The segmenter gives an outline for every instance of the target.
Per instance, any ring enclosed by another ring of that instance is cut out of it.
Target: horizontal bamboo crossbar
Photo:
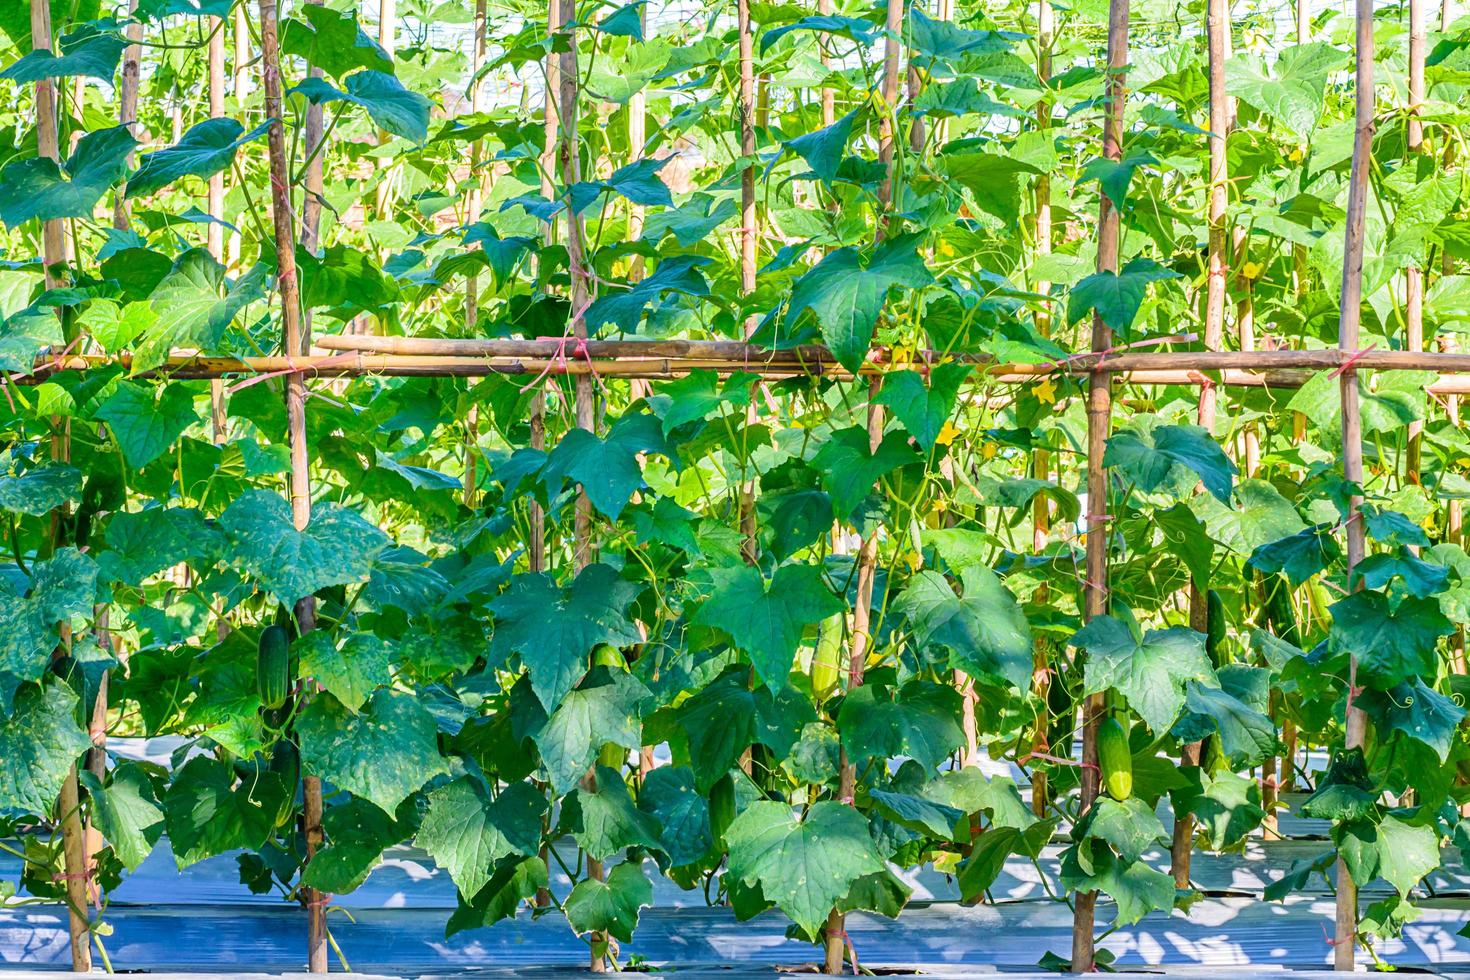
[[[322,378],[369,376],[402,377],[450,377],[586,375],[658,380],[683,377],[699,369],[725,374],[746,372],[774,380],[807,376],[843,379],[854,377],[823,347],[811,345],[773,351],[741,342],[680,340],[636,341],[475,339],[334,336],[321,338],[308,356],[221,357],[179,352],[145,374],[185,379],[301,374]],[[1470,394],[1470,354],[1376,350],[1179,351],[1078,354],[1061,361],[1031,364],[1001,363],[984,354],[947,355],[925,350],[900,361],[892,351],[875,347],[857,373],[877,374],[910,364],[920,368],[947,359],[971,364],[992,383],[1025,383],[1056,375],[1110,373],[1119,384],[1296,388],[1321,371],[1364,370],[1417,370],[1438,375],[1425,389],[1437,395]],[[9,377],[20,384],[33,384],[59,372],[93,370],[111,365],[131,369],[131,354],[39,355],[30,374]]]

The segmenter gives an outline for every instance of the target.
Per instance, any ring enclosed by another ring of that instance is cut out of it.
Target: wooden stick
[[[322,145],[325,138],[324,121],[324,107],[321,103],[308,101],[306,106],[303,133],[304,150],[307,160],[301,209],[301,246],[308,253],[315,255],[320,248],[320,228],[324,188],[325,149]],[[325,73],[319,66],[308,65],[309,78],[323,78]],[[304,312],[304,328],[308,337],[311,329],[311,311],[307,308]],[[324,0],[305,0],[309,5],[321,5]]]
[[[283,335],[282,345],[288,359],[307,353],[310,343],[302,318],[295,254],[295,223],[291,212],[289,163],[282,112],[282,86],[276,0],[259,0],[262,78],[266,117],[271,120],[268,132],[272,214],[277,264],[276,284],[280,297]],[[293,524],[303,531],[310,521],[311,501],[305,427],[305,374],[291,373],[286,378],[286,402],[291,469],[289,483]],[[325,897],[310,888],[303,889],[308,915],[308,966],[312,973],[326,973],[328,968]],[[304,777],[305,840],[308,865],[321,843],[322,790],[319,776]],[[314,599],[300,596],[295,610],[299,633],[303,634],[313,629],[315,618]]]
[[[1223,339],[1227,280],[1226,239],[1226,136],[1230,123],[1230,105],[1225,90],[1226,39],[1230,30],[1227,0],[1208,0],[1206,18],[1210,133],[1207,184],[1208,255],[1203,345],[1211,351],[1219,348]],[[1171,869],[1176,888],[1188,890],[1195,824],[1192,814],[1176,812],[1171,843]],[[1189,589],[1189,617],[1191,627],[1202,634],[1208,631],[1207,583],[1192,579]],[[1196,420],[1198,425],[1213,432],[1217,393],[1214,385],[1205,385],[1200,391]],[[1199,766],[1203,742],[1196,740],[1181,747],[1181,766]]]
[[[1340,299],[1339,348],[1346,351],[1356,350],[1359,342],[1365,216],[1374,127],[1374,67],[1373,0],[1356,0],[1355,136],[1350,175]],[[1359,404],[1357,368],[1349,364],[1340,373],[1343,468],[1343,477],[1350,485],[1361,486],[1363,479],[1362,431]],[[1335,970],[1354,970],[1358,914],[1358,888],[1341,856],[1336,861],[1336,931],[1333,948]],[[1354,573],[1365,552],[1365,529],[1360,514],[1361,494],[1350,495],[1345,522],[1347,533],[1347,577],[1349,590],[1357,589]],[[1367,715],[1354,704],[1351,692],[1356,683],[1356,657],[1349,661],[1349,693],[1344,747],[1351,749],[1364,744],[1367,728]]]
[[[378,15],[377,40],[392,62],[396,51],[396,29],[397,25],[396,0],[378,0]],[[392,199],[392,188],[391,171],[394,163],[386,157],[380,157],[376,163],[378,181],[375,193],[375,213],[381,221],[389,219]],[[386,131],[378,132],[378,145],[384,145],[392,139]]]
[[[1425,95],[1425,48],[1426,44],[1424,0],[1409,0],[1408,96],[1408,117],[1406,123],[1406,150],[1411,163],[1423,150],[1423,127],[1422,112]],[[1423,322],[1424,278],[1422,267],[1416,262],[1405,269],[1405,349],[1411,352],[1422,351],[1424,347]],[[1412,420],[1408,426],[1404,476],[1410,483],[1421,483],[1422,420]]]
[[[1109,499],[1107,473],[1103,466],[1103,453],[1109,435],[1112,397],[1111,387],[1099,371],[1088,379],[1088,402],[1086,578],[1084,585],[1084,618],[1089,621],[1107,613],[1109,603],[1107,578],[1110,525],[1106,518]],[[1107,58],[1106,109],[1103,126],[1103,158],[1114,161],[1121,160],[1125,75],[1128,56],[1129,0],[1110,0]],[[1087,813],[1097,800],[1099,785],[1097,733],[1107,704],[1102,694],[1093,694],[1084,700],[1079,817]],[[1091,973],[1095,962],[1094,928],[1097,893],[1093,890],[1075,896],[1071,972]],[[1097,269],[1116,273],[1119,264],[1120,218],[1106,194],[1100,194]],[[1111,329],[1094,311],[1092,330],[1093,351],[1105,351],[1112,346]]]
[[[124,50],[120,68],[121,78],[118,88],[119,107],[118,118],[120,124],[126,126],[137,137],[137,111],[141,56],[142,24],[134,19],[138,0],[128,0],[127,9],[129,20],[125,33],[129,43]],[[120,190],[115,191],[113,209],[113,228],[126,231],[130,226],[130,205],[124,193]]]
[[[739,56],[739,77],[737,95],[737,113],[739,121],[741,155],[748,161],[741,174],[740,280],[742,297],[748,297],[756,288],[756,239],[757,229],[755,196],[756,146],[754,94],[753,44],[749,0],[737,0],[737,21]],[[752,313],[745,321],[745,335],[753,333],[759,322],[759,315]]]

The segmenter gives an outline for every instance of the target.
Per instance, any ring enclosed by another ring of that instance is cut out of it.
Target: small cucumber
[[[1107,718],[1099,727],[1097,735],[1098,758],[1105,786],[1109,795],[1120,802],[1131,798],[1133,785],[1132,758],[1126,730],[1116,718]]]
[[[819,702],[824,701],[834,693],[838,686],[845,614],[838,612],[822,621],[818,628],[818,640],[811,664],[811,677],[813,693]]]
[[[258,643],[257,676],[258,692],[263,706],[269,710],[277,709],[284,705],[290,695],[291,683],[290,635],[285,627],[273,624],[263,630]]]

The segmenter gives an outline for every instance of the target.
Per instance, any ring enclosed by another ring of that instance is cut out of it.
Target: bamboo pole
[[[287,359],[307,354],[311,343],[302,318],[295,254],[295,229],[290,200],[290,167],[282,112],[282,84],[276,0],[259,0],[261,47],[261,71],[266,117],[271,120],[267,134],[271,185],[271,205],[277,265],[276,282],[281,304],[282,346]],[[289,490],[293,524],[303,531],[310,521],[310,486],[305,424],[305,375],[295,371],[286,376],[286,403],[290,463]],[[308,913],[308,963],[311,973],[327,972],[326,897],[312,889],[302,889]],[[304,780],[304,832],[308,865],[321,843],[322,790],[319,776],[307,776]],[[315,627],[314,597],[299,597],[295,609],[298,631],[303,635]]]
[[[133,136],[137,137],[137,109],[140,75],[142,24],[134,19],[138,0],[128,0],[127,11],[129,20],[124,33],[129,43],[124,50],[120,70],[121,77],[118,87],[119,110],[118,117],[120,124],[128,127]],[[130,226],[130,205],[124,193],[120,190],[114,194],[113,213],[113,228],[126,231]]]
[[[396,0],[379,0],[377,38],[379,44],[393,61],[396,50],[396,35],[397,23]],[[378,171],[375,195],[375,213],[383,220],[388,219],[392,196],[392,182],[390,178],[391,162],[385,158],[380,158],[375,166]],[[380,131],[378,135],[379,146],[386,144],[391,138],[386,132]]]
[[[748,298],[756,288],[756,235],[757,231],[755,181],[756,132],[754,94],[753,38],[750,17],[749,0],[737,0],[737,20],[739,59],[739,77],[737,97],[737,112],[739,119],[741,153],[744,161],[741,178],[740,276],[742,297]],[[752,313],[745,320],[745,332],[748,337],[758,325],[759,317]]]
[[[304,190],[302,198],[300,244],[307,253],[314,255],[319,251],[321,214],[323,208],[325,149],[322,145],[325,138],[324,121],[324,107],[321,103],[308,101],[305,111],[303,138],[307,163],[304,178]],[[303,311],[304,334],[309,337],[311,330],[311,310]],[[308,65],[309,78],[322,78],[325,74],[319,66]],[[308,5],[321,5],[324,0],[304,0]]]
[[[571,187],[580,180],[580,159],[578,135],[579,74],[576,0],[561,0],[560,28],[566,36],[560,62],[559,154],[563,187]],[[586,341],[588,335],[585,313],[591,300],[590,289],[591,277],[586,263],[583,220],[578,215],[568,212],[566,222],[566,241],[569,263],[571,335],[579,341]],[[593,561],[594,554],[592,508],[584,488],[579,488],[575,506],[573,552],[574,569],[579,572]],[[576,426],[590,432],[596,432],[596,404],[591,374],[577,374],[574,384],[574,406]],[[595,973],[607,972],[608,935],[603,929],[591,932],[589,969]],[[587,877],[592,880],[604,880],[603,862],[588,857]],[[596,771],[594,767],[584,778],[583,786],[590,791],[596,790]]]
[[[1208,0],[1206,18],[1210,131],[1207,186],[1208,254],[1204,338],[1204,346],[1211,351],[1220,348],[1223,338],[1228,274],[1226,252],[1226,136],[1230,123],[1230,106],[1225,90],[1226,39],[1230,29],[1227,0]],[[1188,889],[1194,830],[1193,815],[1176,812],[1171,845],[1171,869],[1177,889]],[[1189,613],[1191,627],[1202,634],[1208,631],[1207,583],[1190,582]],[[1217,398],[1215,386],[1201,386],[1196,419],[1197,424],[1213,433]],[[1181,747],[1182,766],[1199,766],[1203,742],[1195,741]]]
[[[77,765],[74,759],[62,784],[57,805],[57,818],[61,824],[63,837],[63,863],[68,910],[68,929],[72,969],[76,972],[90,972],[92,964],[88,915],[88,887],[92,880],[92,871],[81,812]],[[59,163],[59,134],[57,123],[56,81],[42,78],[35,83],[38,156]],[[43,223],[42,250],[46,287],[53,288],[65,283],[66,245],[62,221],[54,219]],[[30,0],[31,41],[34,51],[51,51],[53,47],[50,3],[46,0]],[[71,454],[65,420],[53,418],[53,455],[64,462]],[[64,656],[70,644],[69,629],[63,623],[57,656]],[[61,529],[53,524],[53,544]]]
[[[1038,635],[1033,647],[1033,692],[1038,705],[1033,731],[1031,752],[1049,755],[1049,731],[1051,720],[1048,708],[1051,643]],[[1044,168],[1034,181],[1035,208],[1034,223],[1035,255],[1050,255],[1052,248],[1052,215],[1050,174]],[[1049,0],[1037,0],[1037,76],[1046,81],[1052,74],[1055,13]],[[1039,555],[1048,545],[1050,528],[1050,506],[1046,494],[1037,494],[1033,503],[1033,551]],[[1039,817],[1044,817],[1049,803],[1048,779],[1045,770],[1035,769],[1031,776],[1032,810]],[[1050,479],[1050,452],[1038,447],[1032,455],[1033,477],[1044,481]],[[1044,97],[1037,103],[1036,127],[1045,134],[1051,129],[1053,109],[1051,101]],[[1048,301],[1036,316],[1037,332],[1045,338],[1051,335],[1051,309]],[[1051,283],[1041,280],[1033,283],[1033,290],[1042,295],[1050,295]],[[1045,602],[1048,593],[1044,583],[1038,587],[1037,601]],[[973,727],[973,704],[967,706]],[[973,683],[968,683],[968,689],[973,697]]]
[[[832,125],[835,120],[835,93],[824,77],[820,98],[821,126],[825,128]],[[831,66],[826,34],[818,33],[819,60],[825,71]],[[817,0],[817,12],[820,17],[832,14],[832,0]]]
[[[1088,399],[1086,579],[1084,583],[1084,619],[1089,621],[1108,612],[1108,544],[1111,532],[1108,510],[1108,481],[1102,458],[1110,430],[1112,399],[1111,387],[1098,372],[1089,379]],[[1122,125],[1125,96],[1125,73],[1128,57],[1129,0],[1110,0],[1107,57],[1106,109],[1103,124],[1103,158],[1117,162],[1122,157]],[[1105,709],[1104,696],[1095,693],[1084,700],[1079,817],[1087,813],[1097,800],[1099,782],[1097,731]],[[1095,961],[1094,928],[1097,892],[1078,893],[1074,901],[1074,920],[1070,968],[1073,973],[1092,972]],[[1106,194],[1100,194],[1097,269],[1116,273],[1119,263],[1120,218]],[[1104,351],[1112,346],[1111,330],[1095,311],[1092,326],[1092,350]]]
[[[224,20],[212,17],[213,25],[209,37],[207,57],[207,73],[208,105],[210,118],[224,117],[225,63]],[[209,215],[217,220],[206,225],[206,244],[209,252],[218,262],[223,260],[224,244],[222,220],[224,212],[224,172],[213,174],[208,180],[207,191],[207,210]]]
[[[646,93],[642,87],[628,99],[627,112],[629,163],[643,159],[647,135]],[[637,241],[642,237],[645,221],[645,213],[642,205],[628,202],[628,241]],[[643,255],[634,255],[631,260],[628,279],[633,282],[641,281],[645,274],[645,261]],[[646,30],[646,5],[638,5],[638,16],[641,30]],[[644,397],[648,391],[635,391],[634,397]]]
[[[478,114],[482,108],[483,85],[479,75],[486,58],[487,46],[487,0],[476,0],[472,41],[472,52],[467,96],[472,114]],[[472,510],[478,503],[478,443],[479,439],[478,406],[471,403],[465,414],[463,503]],[[483,156],[483,140],[475,140],[471,147],[468,193],[466,203],[466,223],[472,225],[480,221],[483,207],[483,178],[479,172]],[[464,299],[464,326],[468,332],[477,332],[479,305],[479,277],[475,272],[466,276]]]
[[[1374,127],[1374,71],[1373,0],[1356,0],[1355,134],[1350,177],[1340,298],[1339,348],[1356,351],[1359,342],[1365,216]],[[1349,362],[1340,373],[1343,477],[1351,486],[1360,487],[1363,480],[1362,432],[1359,405],[1357,368]],[[1333,948],[1335,970],[1354,970],[1358,914],[1358,888],[1341,856],[1336,861],[1336,931]],[[1365,553],[1365,531],[1360,512],[1362,494],[1350,495],[1346,517],[1348,588],[1355,591],[1354,572]],[[1353,703],[1357,664],[1355,656],[1350,659],[1344,747],[1351,749],[1363,745],[1367,730],[1367,714]]]
[[[1408,96],[1408,117],[1406,121],[1406,149],[1411,163],[1423,150],[1423,104],[1425,96],[1425,50],[1426,44],[1424,0],[1409,0]],[[1405,270],[1405,349],[1412,352],[1422,351],[1424,347],[1423,317],[1424,277],[1422,267],[1416,262]],[[1409,422],[1404,476],[1411,483],[1420,484],[1423,422],[1416,420]]]
[[[250,92],[250,75],[249,71],[250,53],[250,40],[247,4],[235,4],[233,16],[233,51],[232,68],[233,76],[232,93],[237,103],[237,109],[243,113],[245,100]]]

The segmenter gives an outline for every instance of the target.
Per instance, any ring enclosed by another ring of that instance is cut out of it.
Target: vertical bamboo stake
[[[835,120],[835,93],[830,85],[824,80],[820,95],[821,115],[821,124],[823,128],[830,126]],[[820,63],[826,70],[830,65],[830,57],[825,35],[819,33],[818,38]],[[830,15],[832,11],[832,5],[831,0],[817,0],[817,11],[820,16]]]
[[[1228,271],[1226,267],[1226,136],[1230,122],[1224,75],[1226,38],[1230,29],[1227,0],[1208,0],[1206,21],[1210,129],[1207,191],[1208,253],[1204,345],[1209,350],[1220,350],[1223,335]],[[1193,815],[1176,812],[1171,849],[1171,869],[1177,889],[1188,889],[1194,827]],[[1201,633],[1208,632],[1208,607],[1206,591],[1197,580],[1190,585],[1190,626]],[[1201,385],[1197,421],[1202,428],[1213,430],[1216,411],[1216,393],[1213,385]],[[1192,742],[1181,749],[1181,765],[1196,766],[1200,763],[1202,742]]]
[[[301,246],[307,253],[314,254],[319,250],[324,180],[325,149],[322,145],[324,138],[324,108],[322,104],[309,101],[306,105],[303,138],[307,160],[301,209]],[[311,312],[307,310],[303,314],[304,332],[309,337],[311,329]],[[312,78],[320,78],[325,75],[320,67],[308,65],[308,75]],[[305,0],[310,5],[321,5],[324,0]]]
[[[1310,38],[1310,0],[1296,0],[1295,7],[1296,39],[1298,44],[1305,44]]]
[[[1089,375],[1088,398],[1086,580],[1084,584],[1084,618],[1089,621],[1108,612],[1108,545],[1110,530],[1107,475],[1101,460],[1109,434],[1112,401],[1110,377],[1100,371]],[[1110,0],[1107,51],[1106,111],[1103,127],[1103,157],[1115,161],[1121,160],[1122,128],[1128,48],[1129,0]],[[1089,811],[1097,799],[1099,784],[1097,733],[1106,705],[1103,695],[1089,695],[1084,703],[1079,817]],[[1074,973],[1092,972],[1095,960],[1094,927],[1097,892],[1078,893],[1075,898],[1071,969]],[[1106,194],[1100,194],[1097,269],[1116,273],[1119,264],[1120,218]],[[1091,342],[1093,351],[1105,351],[1111,344],[1111,330],[1094,311]]]
[[[261,70],[266,115],[269,120],[268,139],[272,214],[277,264],[277,287],[280,294],[283,350],[289,357],[307,354],[310,342],[302,317],[295,254],[295,232],[290,197],[290,164],[283,122],[281,73],[276,0],[260,0]],[[286,401],[291,468],[289,483],[293,522],[299,531],[310,522],[309,462],[306,445],[304,376],[298,372],[286,376]],[[303,889],[308,913],[308,963],[311,973],[328,972],[325,898],[313,889]],[[308,864],[321,844],[322,791],[319,777],[307,776],[304,780],[305,837]],[[315,622],[314,598],[301,597],[294,608],[300,634],[311,631]]]
[[[560,95],[560,55],[548,51],[543,64],[545,79],[543,98],[543,145],[540,166],[542,196],[548,199],[553,197],[555,189],[551,174],[556,160],[560,129],[558,102]],[[531,540],[528,555],[529,568],[533,573],[546,570],[545,531],[545,513],[541,505],[533,499],[529,507]],[[530,424],[530,440],[532,448],[543,449],[545,442],[545,387],[540,386],[533,397]],[[554,38],[561,28],[561,0],[549,0],[547,8],[548,37]],[[549,246],[556,238],[556,221],[554,217],[542,224],[543,242]],[[543,897],[538,892],[538,905],[549,905],[549,894]]]
[[[1038,701],[1038,711],[1034,724],[1031,752],[1049,754],[1049,716],[1048,708],[1050,644],[1039,636],[1034,642],[1033,663],[1033,691]],[[1050,174],[1044,171],[1034,181],[1035,207],[1034,230],[1035,252],[1038,256],[1050,254],[1052,250],[1052,219]],[[1044,81],[1050,77],[1052,70],[1052,46],[1054,38],[1054,11],[1049,0],[1037,0],[1037,74]],[[1050,527],[1050,509],[1045,495],[1038,493],[1033,504],[1033,552],[1040,553],[1048,544]],[[1039,818],[1045,815],[1049,802],[1048,778],[1044,771],[1036,770],[1031,775],[1032,810]],[[1043,97],[1036,107],[1036,127],[1045,134],[1051,127],[1053,109],[1049,100]],[[1038,448],[1033,455],[1034,477],[1040,480],[1049,480],[1050,463],[1049,452]],[[1050,336],[1051,312],[1048,304],[1036,317],[1037,329],[1042,336]],[[1048,295],[1051,286],[1050,282],[1038,281],[1032,285],[1035,292]],[[1044,601],[1047,593],[1039,591],[1037,601]],[[973,706],[969,705],[969,714],[973,717]]]
[[[579,83],[576,22],[576,0],[562,0],[560,24],[566,39],[560,65],[559,150],[563,187],[571,187],[580,180],[580,160],[577,134]],[[568,209],[566,239],[569,262],[571,324],[573,336],[580,341],[588,338],[585,313],[590,301],[590,275],[586,265],[583,221]],[[575,507],[574,544],[574,568],[579,572],[593,560],[591,503],[584,489],[579,489]],[[578,374],[575,380],[575,414],[577,427],[595,433],[595,394],[590,375]],[[596,973],[607,972],[608,933],[600,930],[590,934],[590,971]],[[603,880],[603,863],[588,857],[588,879]],[[584,787],[595,791],[596,777],[593,768],[584,779]]]
[[[129,43],[124,50],[121,67],[121,79],[118,87],[119,109],[118,118],[121,125],[127,126],[136,139],[137,133],[137,113],[141,52],[142,24],[133,19],[136,11],[136,0],[129,0],[128,9],[129,21],[125,33]],[[119,191],[115,194],[113,209],[113,228],[126,231],[130,226],[130,206],[124,194]]]
[[[62,825],[65,886],[67,896],[70,948],[73,972],[91,971],[90,925],[87,917],[88,885],[91,880],[91,863],[88,857],[86,837],[81,815],[77,765],[74,760],[64,780],[57,804],[57,815]],[[42,78],[35,83],[38,155],[59,163],[56,94],[56,82]],[[43,223],[43,259],[47,288],[53,288],[65,282],[65,275],[58,272],[66,263],[64,230],[61,220],[53,220]],[[52,51],[52,28],[49,0],[30,0],[30,17],[33,50]],[[64,433],[53,436],[53,450],[57,459],[65,459],[69,454],[69,439]],[[64,651],[71,638],[64,624],[60,651]]]
[[[1373,0],[1356,0],[1355,136],[1351,166],[1340,299],[1339,349],[1350,353],[1358,350],[1362,299],[1362,275],[1365,217],[1374,125],[1374,71]],[[1342,429],[1343,477],[1348,483],[1360,486],[1363,480],[1362,435],[1356,369],[1349,363],[1340,375]],[[1336,932],[1333,949],[1335,970],[1354,970],[1358,912],[1358,889],[1340,855],[1336,863]],[[1355,570],[1365,553],[1365,531],[1360,512],[1362,494],[1351,495],[1346,516],[1348,589],[1356,591]],[[1350,659],[1345,737],[1345,748],[1359,748],[1365,741],[1368,717],[1353,702],[1357,666],[1355,657]]]
[[[738,108],[741,155],[747,160],[741,175],[741,190],[740,267],[742,296],[749,296],[756,287],[756,236],[755,175],[756,130],[754,96],[753,39],[750,18],[749,0],[737,0],[737,20],[739,43],[739,69]],[[753,314],[745,322],[747,336],[754,330],[759,318]]]
[[[483,86],[478,74],[485,62],[487,35],[487,0],[476,0],[468,96],[471,112],[477,114],[481,111]],[[464,474],[463,503],[472,510],[478,504],[478,405],[471,405],[465,415]],[[483,141],[475,140],[471,148],[468,195],[466,205],[466,223],[473,224],[481,220],[483,179],[479,171],[483,155]],[[479,279],[477,274],[472,273],[466,276],[464,303],[465,333],[472,336],[477,332]]]
[[[378,35],[377,39],[379,44],[389,56],[390,61],[394,58],[396,49],[396,29],[397,23],[396,0],[379,0]],[[388,211],[392,196],[389,176],[390,164],[386,159],[377,160],[378,180],[375,197],[375,212],[380,219],[386,219],[389,215]],[[380,145],[387,143],[392,138],[385,132],[380,132],[378,139]]]
[[[1422,110],[1425,94],[1425,43],[1424,0],[1409,0],[1408,99],[1408,116],[1406,124],[1406,149],[1411,162],[1423,150],[1423,129]],[[1414,352],[1424,350],[1423,319],[1424,277],[1422,268],[1417,262],[1405,270],[1405,349]],[[1405,470],[1406,479],[1416,485],[1421,482],[1421,456],[1423,421],[1416,420],[1409,423]]]
[[[641,88],[629,98],[627,105],[629,163],[643,159],[646,140],[646,91]],[[643,205],[630,203],[628,209],[628,241],[636,241],[642,236],[645,216]],[[643,255],[634,255],[630,263],[629,280],[636,282],[644,278],[645,262]],[[650,389],[645,381],[633,385],[633,398],[646,396]],[[639,5],[638,12],[640,26],[646,30],[646,5]]]
[[[224,116],[225,56],[224,23],[222,19],[212,18],[213,26],[209,36],[207,59],[207,81],[209,114],[212,119]],[[224,175],[221,171],[208,179],[207,202],[208,214],[217,221],[207,224],[206,239],[207,247],[211,255],[218,261],[223,259],[223,226],[217,222],[224,217]]]
[[[896,176],[896,113],[900,79],[900,49],[906,0],[887,0],[885,54],[882,88],[884,103],[880,127],[879,157],[887,170],[879,193],[881,208],[875,223],[875,239],[882,240]],[[848,678],[848,691],[855,690],[863,684],[867,658],[872,642],[872,598],[878,558],[878,531],[877,527],[863,540],[859,553],[856,580],[857,594],[853,609]],[[844,914],[834,908],[829,914],[824,934],[824,972],[833,975],[841,974],[846,935]],[[867,421],[870,452],[875,452],[882,441],[885,418],[883,407],[875,402],[883,381],[879,374],[870,382]],[[839,751],[839,799],[852,805],[856,790],[856,770],[843,749]]]

